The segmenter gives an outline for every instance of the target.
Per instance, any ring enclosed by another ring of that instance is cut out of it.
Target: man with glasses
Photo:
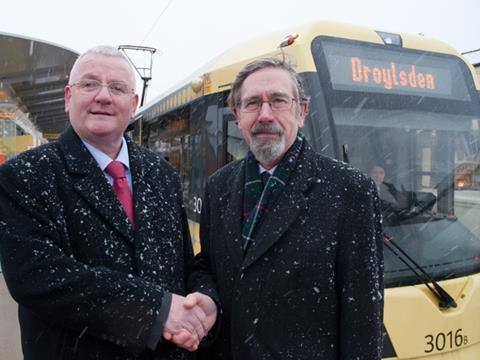
[[[211,298],[200,293],[186,295],[186,281],[192,269],[193,255],[178,177],[171,166],[154,154],[136,145],[124,133],[136,110],[138,99],[135,89],[135,75],[127,59],[116,49],[109,47],[96,47],[81,55],[73,66],[65,93],[65,107],[72,125],[56,141],[21,154],[0,168],[0,253],[5,279],[12,295],[18,304],[24,359],[189,359],[193,354],[161,338],[162,334],[188,350],[195,350],[216,319],[216,307]]]
[[[381,358],[383,305],[383,261],[381,219],[378,198],[373,181],[364,174],[348,165],[315,153],[299,130],[303,126],[309,103],[300,79],[291,66],[276,58],[256,60],[245,66],[233,82],[229,103],[250,150],[246,158],[226,165],[210,177],[207,184],[201,216],[201,252],[196,259],[195,271],[191,278],[191,286],[219,297],[222,309],[218,339],[204,353],[206,359],[269,359],[376,360]]]

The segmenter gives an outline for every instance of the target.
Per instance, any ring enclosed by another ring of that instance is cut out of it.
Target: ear
[[[232,107],[231,109],[233,114],[235,117],[238,123],[238,111],[236,107]]]
[[[234,108],[231,108],[233,115],[234,115],[237,126],[238,127],[239,127],[239,123],[240,121],[238,109],[236,107],[232,107]]]
[[[68,84],[64,89],[65,97],[64,95],[65,105],[65,112],[68,113],[70,108],[70,100],[72,95],[72,91],[70,86]]]
[[[138,94],[135,94],[132,99],[132,109],[131,118],[134,119],[135,115],[138,105],[139,101],[139,97]]]
[[[308,108],[309,102],[307,101],[302,101],[299,105],[299,112],[297,120],[298,120],[299,126],[300,128],[304,126],[304,122],[305,118],[308,113]]]

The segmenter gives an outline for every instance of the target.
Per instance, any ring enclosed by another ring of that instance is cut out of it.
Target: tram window
[[[235,121],[232,114],[227,123],[227,160],[226,158],[227,163],[236,160],[240,159],[244,157],[248,151],[248,147],[243,138],[242,134]]]
[[[183,185],[183,191],[187,193],[190,186],[192,155],[192,144],[196,141],[192,137],[189,118],[190,112],[188,107],[184,107],[173,113],[158,119],[153,123],[149,124],[145,133],[148,133],[147,146],[162,157],[170,162],[176,169]]]

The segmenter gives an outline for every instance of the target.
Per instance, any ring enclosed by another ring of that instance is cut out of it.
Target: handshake
[[[199,344],[202,339],[209,331],[215,323],[217,314],[217,309],[216,305],[210,297],[198,292],[189,294],[185,297],[176,294],[172,294],[172,300],[170,309],[163,331],[163,337],[181,347],[193,352],[198,349]]]

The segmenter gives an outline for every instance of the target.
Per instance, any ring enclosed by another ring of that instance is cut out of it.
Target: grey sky
[[[53,0],[10,0],[2,4],[2,19],[0,31],[28,36],[58,44],[81,52],[93,46],[106,44],[115,45],[125,44],[151,46],[160,50],[154,58],[153,79],[146,100],[152,99],[237,42],[249,39],[268,32],[320,19],[338,21],[367,26],[380,30],[409,33],[422,33],[426,36],[433,37],[448,43],[461,52],[480,48],[480,2],[476,0],[458,0],[454,1],[440,0],[327,0],[296,0],[292,1],[276,0],[138,0],[134,1],[104,0],[84,0],[80,2]],[[468,58],[473,62],[480,62],[480,53]]]

